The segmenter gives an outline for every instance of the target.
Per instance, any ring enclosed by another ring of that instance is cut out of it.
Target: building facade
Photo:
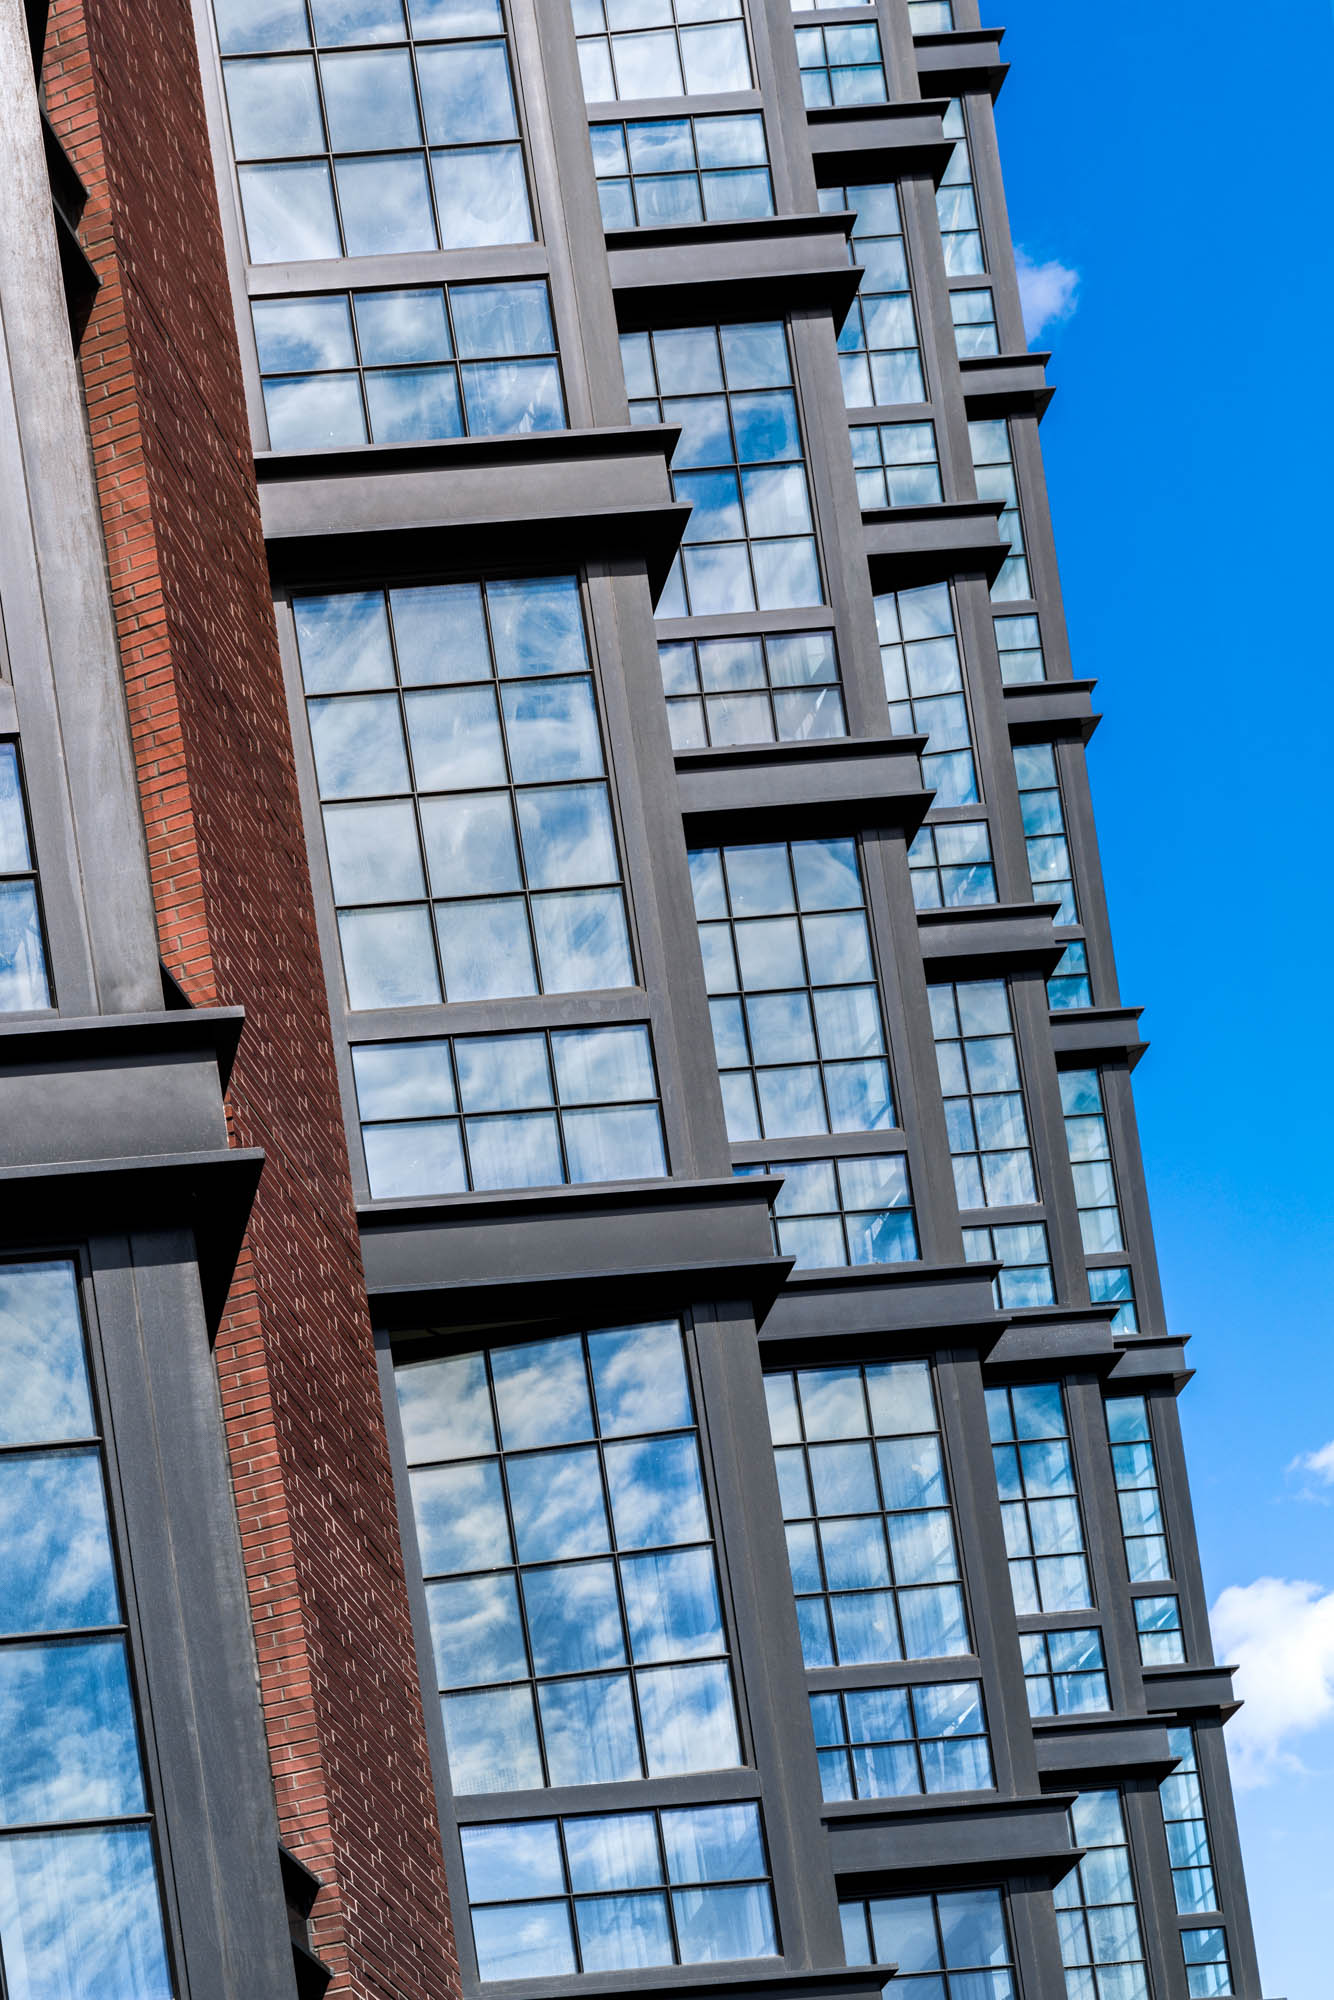
[[[0,610],[0,1605],[0,1957],[7,2000],[555,1999],[687,1990],[780,1999],[1087,2000],[1261,2000],[1222,1737],[1232,1682],[1212,1656],[1176,1407],[1191,1370],[1163,1315],[1130,1086],[1144,1043],[1116,984],[1084,755],[1098,718],[1066,638],[1039,442],[1047,357],[1027,352],[992,113],[1007,65],[970,0],[0,0]]]

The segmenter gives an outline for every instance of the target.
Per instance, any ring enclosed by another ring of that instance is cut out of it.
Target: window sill
[[[818,185],[831,186],[883,177],[894,179],[911,174],[926,174],[939,187],[953,151],[953,142],[944,137],[942,123],[949,101],[943,96],[908,102],[881,102],[867,105],[806,107],[806,117]]]
[[[848,252],[849,214],[817,212],[608,232],[606,242],[619,326],[623,331],[699,321],[701,317],[734,315],[783,316],[797,307],[830,310],[837,332],[851,306],[861,274]]]
[[[1005,505],[1002,501],[971,500],[862,511],[866,554],[874,590],[898,589],[907,585],[943,581],[961,573],[979,573],[991,584],[998,577],[1009,552],[1009,543],[1000,538],[998,524]]]
[[[853,832],[865,827],[901,827],[908,838],[917,831],[933,795],[923,788],[919,759],[924,738],[887,736],[879,738],[832,738],[809,742],[727,746],[678,753],[676,760],[681,808],[689,841],[763,837],[767,831],[786,839]]]
[[[1052,919],[1059,906],[1056,902],[980,905],[917,912],[918,933],[928,981],[937,983],[947,978],[1038,972],[1048,977],[1063,956],[1064,945],[1053,936]]]

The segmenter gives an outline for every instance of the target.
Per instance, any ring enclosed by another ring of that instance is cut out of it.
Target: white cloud
[[[1068,320],[1076,309],[1080,279],[1078,272],[1054,259],[1041,262],[1033,261],[1022,248],[1016,248],[1016,263],[1025,330],[1031,344],[1048,328]]]
[[[1334,1487],[1334,1440],[1311,1452],[1301,1454],[1291,1462],[1288,1471],[1293,1472],[1303,1472],[1309,1474],[1325,1485]]]
[[[1283,1772],[1303,1769],[1290,1741],[1334,1720],[1334,1591],[1313,1582],[1263,1577],[1250,1584],[1225,1588],[1212,1608],[1211,1623],[1220,1659],[1237,1664],[1236,1690],[1245,1705],[1227,1730],[1235,1780],[1244,1787],[1266,1784]]]

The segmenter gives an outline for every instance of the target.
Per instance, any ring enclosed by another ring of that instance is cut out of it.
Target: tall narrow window
[[[950,586],[944,583],[876,595],[875,604],[883,677],[893,733],[924,735],[928,739],[921,759],[924,782],[934,790],[937,808],[978,803],[979,793],[972,749],[962,661]]]
[[[741,1761],[727,1637],[724,1630],[709,1510],[681,1330],[669,1320],[397,1365],[396,1378],[453,1790],[463,1794],[622,1781],[735,1766]]]
[[[849,433],[860,505],[863,510],[939,504],[942,496],[934,423],[928,422],[854,426]]]
[[[1160,1786],[1160,1798],[1166,1832],[1176,1908],[1180,1915],[1191,1916],[1215,1912],[1220,1908],[1213,1865],[1193,1730],[1189,1726],[1168,1729],[1170,1753],[1179,1760],[1177,1768]]]
[[[864,269],[857,296],[837,340],[846,406],[856,408],[925,402],[926,395],[898,190],[893,182],[870,185],[822,188],[819,193],[820,207],[825,212],[853,211],[855,217],[850,245],[851,260]]]
[[[1123,2000],[1149,2000],[1149,1986],[1122,1798],[1116,1789],[1081,1793],[1070,1810],[1071,1841],[1086,1854],[1054,1890],[1068,2000],[1086,2000],[1092,1990]]]
[[[1084,1533],[1064,1399],[1059,1382],[987,1389],[986,1404],[1015,1608],[1018,1615],[1053,1614],[1092,1608],[1093,1599]]]
[[[615,0],[571,0],[585,100],[590,103],[692,96],[751,90],[753,82],[742,0],[645,0],[637,7],[618,6]]]
[[[1048,1003],[1052,1012],[1091,1007],[1093,1003],[1086,944],[1078,939],[1068,944],[1047,982]]]
[[[963,1210],[1035,1204],[1038,1200],[1009,997],[1004,979],[932,986],[929,993],[958,1203]]]
[[[1100,1075],[1097,1069],[1063,1070],[1059,1077],[1067,1145],[1073,1175],[1083,1248],[1087,1256],[1124,1251],[1124,1241]]]
[[[1007,686],[1042,682],[1047,676],[1038,617],[1032,615],[1005,614],[995,616],[993,622],[1002,682]]]
[[[565,577],[422,586],[295,599],[294,608],[349,1003],[354,1010],[632,986],[635,978],[594,685],[577,580]]]
[[[12,742],[0,742],[0,1013],[45,1009],[52,1005],[40,911],[38,885],[17,746]]]
[[[1005,504],[997,525],[1000,539],[1009,544],[1009,554],[991,590],[992,602],[1008,602],[1032,599],[1033,592],[1025,547],[1022,518],[1008,419],[1002,418],[971,420],[968,426],[978,494],[981,499],[1000,500]]]
[[[800,1370],[767,1376],[766,1392],[805,1663],[811,1668],[962,1654],[969,1643],[959,1560],[930,1367],[919,1361]]]
[[[733,1141],[885,1129],[895,1124],[888,1056],[855,841],[832,839],[699,850],[690,855],[691,876],[729,1135]]]
[[[953,142],[953,149],[936,200],[947,275],[957,277],[984,274],[986,266],[964,110],[960,100],[950,102],[942,124],[943,136]]]
[[[351,6],[335,0],[261,7],[252,0],[215,0],[229,116],[251,258],[255,263],[528,243],[534,236],[515,88],[500,0],[473,0],[462,9],[439,0],[411,0],[406,20],[401,0]]]
[[[901,2000],[1017,2000],[1013,1953],[1008,1936],[1001,1893],[997,1889],[981,1888],[912,1896],[881,1897],[840,1903],[846,1962],[851,1966],[884,1964],[895,1968],[894,1984],[901,1988]]]
[[[1180,1932],[1187,1977],[1187,1990],[1190,2000],[1215,2000],[1215,1996],[1228,1996],[1234,1992],[1234,1988],[1224,1930],[1218,1927],[1188,1927]]]
[[[970,287],[950,291],[951,312],[957,356],[961,359],[999,355],[1000,350],[993,292],[990,287]]]
[[[1170,1580],[1172,1572],[1146,1398],[1139,1396],[1107,1397],[1105,1408],[1129,1576],[1132,1584]]]
[[[1001,1267],[992,1289],[997,1308],[1014,1309],[1052,1305],[1055,1299],[1049,1244],[1044,1222],[1022,1224],[963,1228],[964,1260],[975,1263],[996,1261]]]
[[[1028,871],[1035,901],[1058,904],[1053,923],[1059,926],[1075,925],[1079,921],[1070,853],[1054,749],[1051,743],[1015,744],[1013,756],[1024,830]]]
[[[693,506],[680,555],[657,608],[659,619],[818,605],[824,601],[786,330],[782,322],[623,334],[620,344],[633,422],[680,425],[682,435],[672,458],[673,494]]]
[[[56,1261],[0,1265],[0,1716],[0,1956],[10,2000],[104,2000],[107,1995],[172,2000],[156,1866],[101,1440],[73,1265]]]

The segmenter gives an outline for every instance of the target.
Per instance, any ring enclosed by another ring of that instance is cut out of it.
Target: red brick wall
[[[333,1994],[445,2000],[458,1986],[395,1514],[224,258],[188,0],[53,0],[46,69],[48,112],[91,194],[81,234],[102,281],[81,356],[164,959],[198,1003],[243,1003],[248,1021],[228,1100],[235,1141],[265,1148],[268,1163],[216,1353],[247,1569],[282,1837],[325,1884],[313,1924],[315,1949],[336,1971]]]

